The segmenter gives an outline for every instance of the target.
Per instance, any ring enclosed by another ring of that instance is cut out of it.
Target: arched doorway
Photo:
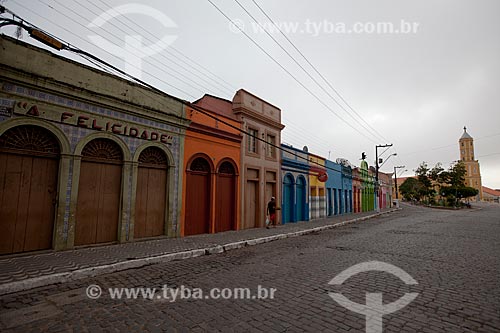
[[[210,198],[211,188],[210,183],[211,167],[208,161],[203,157],[197,157],[191,162],[186,171],[186,189],[185,220],[184,235],[191,235],[209,233],[210,229]]]
[[[297,208],[297,221],[303,221],[307,220],[306,215],[306,182],[304,177],[303,176],[299,176],[298,178],[297,176],[296,192],[297,192],[296,196]]]
[[[283,223],[293,222],[294,199],[294,179],[292,175],[286,174],[283,181]]]
[[[55,207],[56,204],[60,147],[58,140],[49,130],[38,126],[26,125],[11,128],[0,136],[0,254],[4,254],[47,249],[52,248]]]
[[[116,241],[119,221],[122,167],[123,161],[123,154],[121,148],[113,140],[102,138],[97,138],[86,144],[82,151],[82,159],[81,163],[76,214],[75,239],[74,244],[79,245],[95,244]]]
[[[148,147],[141,152],[138,160],[139,164],[138,169],[136,193],[135,221],[134,226],[134,238],[138,238],[159,236],[165,234],[165,215],[167,199],[167,179],[168,159],[166,154],[159,147]]]
[[[232,163],[228,161],[224,161],[219,167],[217,177],[216,200],[215,232],[219,232],[232,230],[236,230],[236,172]]]

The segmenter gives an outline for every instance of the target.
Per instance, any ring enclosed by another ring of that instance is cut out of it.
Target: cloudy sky
[[[115,65],[131,72],[168,93],[192,101],[207,93],[230,99],[238,88],[243,88],[281,108],[284,129],[281,140],[296,147],[308,146],[310,151],[334,160],[339,157],[346,158],[353,164],[358,165],[361,152],[366,151],[369,162],[374,161],[375,144],[394,143],[384,156],[397,152],[381,169],[388,172],[396,165],[406,165],[405,175],[411,175],[420,162],[427,161],[431,166],[440,161],[446,167],[459,157],[458,141],[465,125],[475,140],[475,156],[480,160],[483,185],[500,189],[500,117],[499,98],[500,76],[500,2],[481,0],[402,1],[398,0],[311,1],[215,0],[161,1],[95,0],[91,1],[57,0],[3,0],[2,4],[26,20]],[[324,81],[297,51],[271,23],[257,5],[278,25],[287,37],[328,82]],[[305,70],[301,69],[244,10],[245,9],[262,25]],[[42,45],[24,34],[23,40],[36,45]],[[15,29],[3,28],[2,32],[13,36]],[[79,61],[85,61],[66,52],[59,53]],[[126,59],[134,64],[125,67]],[[240,32],[236,26],[240,27],[249,37]],[[223,13],[235,22],[230,23]],[[349,104],[344,103],[335,91]]]

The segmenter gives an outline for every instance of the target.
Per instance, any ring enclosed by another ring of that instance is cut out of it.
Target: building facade
[[[357,166],[352,169],[352,173],[353,203],[353,213],[357,213],[361,212],[361,207],[362,197],[361,199],[362,191],[361,192],[362,184],[362,180],[360,172],[360,170]]]
[[[500,190],[498,190],[492,189],[484,186],[482,187],[483,191],[483,201],[485,201],[495,203],[500,203]]]
[[[184,151],[183,203],[181,212],[181,235],[189,235],[220,232],[239,229],[239,224],[241,207],[240,202],[240,183],[239,178],[241,145],[242,137],[239,130],[241,124],[231,112],[231,102],[222,100],[207,95],[190,106],[186,106],[186,116],[191,122],[186,132]]]
[[[390,173],[379,172],[379,181],[380,185],[379,194],[379,207],[382,208],[388,208],[392,207],[392,190],[393,192],[392,183],[392,174]]]
[[[353,188],[352,169],[346,159],[338,159],[337,162],[326,160],[326,166],[328,175],[328,179],[326,182],[326,186],[327,216],[340,215],[351,213],[353,212]]]
[[[375,209],[375,199],[376,201],[375,194],[375,181],[371,171],[368,166],[368,163],[363,159],[360,166],[360,173],[362,181],[361,190],[361,212],[371,211]]]
[[[353,212],[353,208],[352,177],[352,169],[349,163],[345,159],[341,161],[342,179],[342,186],[344,205],[343,203],[344,210],[344,214],[351,213]]]
[[[310,219],[322,218],[326,216],[326,189],[325,182],[327,181],[328,175],[325,167],[326,159],[320,156],[309,153],[310,170],[309,174],[310,196],[309,203],[310,201]]]
[[[326,196],[327,216],[341,215],[343,211],[342,206],[343,199],[342,198],[342,174],[341,165],[330,160],[326,160],[325,164],[328,178],[325,184],[326,186]]]
[[[285,223],[309,220],[309,170],[308,155],[306,151],[295,148],[289,145],[281,144],[282,149],[281,153],[282,173],[282,182],[283,186],[282,195],[282,223]]]
[[[240,175],[241,199],[241,228],[244,229],[264,226],[267,204],[274,195],[277,203],[282,202],[281,195],[281,155],[276,147],[279,147],[281,140],[281,130],[285,127],[281,122],[281,109],[240,88],[232,99],[232,111],[241,125],[242,130],[249,134],[244,134],[241,149],[241,171]]]
[[[61,250],[86,245],[131,241],[140,238],[165,235],[177,237],[180,233],[180,217],[182,202],[182,174],[179,167],[183,161],[184,137],[189,121],[185,116],[182,100],[160,93],[8,37],[2,36],[0,40],[0,167],[0,207],[0,253],[4,254],[49,249]]]
[[[483,196],[481,176],[480,170],[480,166],[478,161],[474,159],[474,146],[473,139],[467,132],[466,126],[464,127],[464,131],[459,141],[460,159],[464,164],[466,168],[465,185],[472,187],[478,190],[478,194],[476,198],[476,202],[482,200]]]

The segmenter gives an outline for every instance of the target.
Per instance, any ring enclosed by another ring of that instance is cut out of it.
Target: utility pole
[[[375,184],[376,210],[378,212],[380,212],[379,201],[379,176],[378,178],[379,168],[378,149],[379,148],[391,147],[394,145],[392,144],[387,144],[383,145],[376,145],[376,175],[375,180],[376,180]]]
[[[394,170],[395,188],[396,206],[396,208],[399,208],[398,192],[397,181],[397,169],[404,168],[406,167],[404,166],[394,166]]]

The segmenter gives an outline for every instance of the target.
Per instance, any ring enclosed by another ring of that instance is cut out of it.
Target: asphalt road
[[[96,332],[101,331],[240,331],[299,331],[366,332],[366,315],[351,311],[333,300],[329,292],[343,295],[354,303],[366,304],[366,293],[380,293],[384,304],[395,302],[407,293],[419,293],[407,306],[392,313],[383,315],[383,332],[500,332],[500,206],[484,205],[481,209],[462,211],[449,211],[407,206],[399,212],[324,232],[282,240],[220,254],[155,265],[3,296],[0,300],[0,332],[52,331]],[[373,263],[366,269],[385,268],[384,263],[393,265],[408,273],[417,284],[411,284],[387,271],[366,271],[353,275],[337,286],[328,283],[348,267],[369,262]],[[112,299],[107,288],[146,288],[156,288],[150,299]],[[103,293],[98,299],[90,299],[85,291],[96,297],[99,289],[88,285],[98,285]],[[249,299],[222,299],[239,293],[240,298],[249,293]],[[375,333],[377,326],[371,318],[368,330]]]

